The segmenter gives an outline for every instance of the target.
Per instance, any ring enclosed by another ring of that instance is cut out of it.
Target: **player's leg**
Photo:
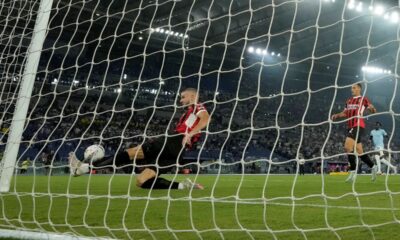
[[[369,157],[369,155],[368,154],[364,154],[362,142],[358,142],[356,147],[358,155],[362,161],[366,164],[367,164],[367,166],[371,168],[371,180],[374,181],[376,180],[376,176],[378,168],[377,167]]]
[[[92,163],[92,167],[99,168],[109,166],[113,166],[114,164],[119,167],[132,164],[135,159],[143,159],[144,157],[143,151],[141,146],[137,146],[129,149],[125,151],[118,152],[116,155],[100,159]],[[81,162],[72,151],[68,157],[70,165],[70,173],[75,176],[79,176],[90,172],[90,164]]]
[[[154,170],[150,168],[145,168],[140,174],[136,176],[136,185],[139,187],[146,189],[151,189],[149,188],[158,189],[184,189],[182,188],[184,187],[177,182],[173,182],[157,176],[157,172]]]
[[[348,140],[348,142],[347,146],[345,143],[345,147],[346,151],[349,155],[349,162],[352,161],[356,163],[356,167],[358,164],[356,157],[356,155],[351,156],[351,153],[354,153],[354,144],[356,148],[356,150],[355,154],[357,154],[359,158],[371,168],[372,181],[375,181],[376,177],[377,168],[369,157],[368,154],[364,154],[362,145],[361,140],[363,136],[364,130],[365,129],[357,127],[349,130],[348,134],[348,138],[346,139],[346,143]],[[348,180],[350,181],[353,179],[349,179],[350,178],[352,174],[350,174]]]
[[[382,174],[381,167],[381,158],[379,154],[375,153],[374,156],[376,162],[377,168],[377,174]]]
[[[381,161],[381,162],[386,165],[391,169],[393,169],[391,170],[395,173],[397,172],[397,168],[384,158],[383,158],[379,160]]]
[[[172,182],[158,176],[160,174],[168,172],[172,167],[176,166],[176,163],[181,161],[184,148],[182,145],[182,136],[179,135],[165,138],[159,138],[152,141],[151,144],[145,144],[142,149],[143,152],[145,169],[137,176],[136,182],[137,186],[142,188],[165,189],[189,189],[193,188],[198,189],[203,189],[203,186],[192,182],[188,179],[180,183],[176,182]]]
[[[374,166],[374,164],[372,160],[370,159],[368,154],[364,154],[362,142],[362,138],[364,137],[364,128],[358,127],[357,127],[353,133],[353,139],[355,139],[356,145],[356,151],[360,159],[365,163],[371,168],[375,167]]]
[[[303,171],[302,170],[302,165],[299,165],[299,173],[301,176]]]
[[[111,166],[115,163],[116,166],[122,166],[132,164],[132,162],[136,159],[143,159],[144,157],[143,151],[141,146],[140,145],[135,147],[127,149],[127,150],[119,152],[113,156],[107,157],[96,161],[92,163],[92,165],[97,168],[107,166]]]
[[[348,157],[349,167],[349,175],[347,179],[346,178],[346,182],[350,182],[354,181],[356,173],[357,164],[356,160],[356,156],[354,155],[354,151],[355,141],[352,137],[348,136],[345,141],[345,145],[344,147]]]
[[[388,161],[385,158],[383,150],[380,150],[379,152],[379,156],[380,162],[384,163],[386,165],[390,168],[391,168],[394,173],[396,174],[397,172],[397,168]]]
[[[205,189],[202,185],[191,182],[190,179],[186,179],[186,180],[180,183],[178,182],[173,182],[163,178],[157,176],[157,172],[151,168],[145,168],[136,178],[136,185],[144,189],[192,189],[190,188],[199,189]]]
[[[374,162],[370,159],[368,154],[364,154],[363,147],[362,143],[357,143],[357,146],[356,147],[358,155],[363,162],[367,164],[370,168],[374,167]]]
[[[79,160],[76,156],[74,152],[70,152],[68,158],[69,164],[70,174],[74,176],[79,176],[87,173],[90,171],[90,167],[88,163],[84,163]]]

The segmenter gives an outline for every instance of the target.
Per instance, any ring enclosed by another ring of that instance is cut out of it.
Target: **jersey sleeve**
[[[386,136],[387,136],[387,132],[384,130],[382,130],[383,135]]]
[[[203,104],[197,104],[196,107],[195,111],[195,115],[197,115],[202,112],[207,111]]]
[[[368,107],[371,103],[367,97],[364,97],[363,100],[363,105],[366,107]]]

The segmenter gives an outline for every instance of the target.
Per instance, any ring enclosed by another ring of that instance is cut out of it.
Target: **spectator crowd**
[[[307,172],[320,171],[322,158],[326,171],[346,171],[347,159],[343,153],[343,143],[346,135],[344,123],[334,123],[329,121],[330,114],[341,110],[340,104],[332,104],[332,100],[323,96],[319,97],[317,102],[311,101],[314,97],[306,92],[288,96],[281,94],[270,95],[266,97],[242,97],[236,93],[208,91],[201,91],[200,96],[211,116],[210,125],[203,135],[200,143],[192,149],[187,150],[185,156],[192,161],[207,161],[220,159],[226,164],[239,163],[243,159],[250,162],[249,165],[262,159],[271,159],[275,162],[285,162],[283,169],[295,165],[295,159],[305,159]],[[69,152],[74,151],[81,155],[86,147],[97,142],[105,146],[106,155],[112,155],[117,151],[142,143],[145,139],[173,133],[175,123],[183,112],[183,108],[176,104],[177,93],[172,91],[164,91],[158,94],[147,90],[139,91],[134,96],[122,98],[116,93],[103,94],[100,90],[94,89],[87,92],[64,92],[53,94],[36,94],[31,101],[28,120],[23,135],[23,140],[19,158],[21,162],[27,159],[40,161],[41,155],[51,156],[52,160],[45,157],[47,166],[55,162],[65,162]],[[392,142],[391,151],[398,151],[399,142]],[[3,148],[7,134],[2,134]],[[397,153],[393,153],[394,160],[398,160]],[[5,103],[1,110],[5,111]],[[2,127],[8,124],[6,120]]]

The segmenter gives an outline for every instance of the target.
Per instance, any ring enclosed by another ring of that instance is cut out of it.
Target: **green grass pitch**
[[[372,183],[369,176],[358,176],[356,183],[352,185],[344,182],[346,176],[329,176],[311,175],[307,176],[283,175],[199,175],[197,181],[205,185],[206,189],[189,191],[175,190],[143,190],[134,186],[134,177],[122,175],[94,175],[75,178],[67,176],[53,176],[49,178],[44,176],[20,176],[14,179],[13,188],[19,192],[17,197],[13,189],[9,194],[0,194],[0,228],[8,228],[19,227],[46,230],[52,232],[70,232],[86,236],[100,236],[112,238],[127,239],[128,235],[134,239],[273,239],[350,239],[400,239],[400,176],[379,176],[376,182]],[[178,175],[177,181],[189,176]],[[173,179],[174,175],[165,175],[169,179]],[[189,175],[193,180],[195,175]]]

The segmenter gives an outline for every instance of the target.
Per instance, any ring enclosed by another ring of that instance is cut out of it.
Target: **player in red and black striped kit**
[[[361,142],[364,136],[365,127],[366,125],[364,120],[363,115],[366,109],[368,109],[370,113],[376,113],[376,110],[367,97],[361,95],[362,87],[363,86],[359,83],[352,85],[351,92],[352,90],[352,97],[347,100],[345,108],[341,113],[335,114],[332,117],[333,120],[340,118],[347,118],[347,137],[345,141],[345,150],[348,156],[348,160],[350,165],[350,174],[346,181],[350,182],[354,181],[357,165],[356,156],[359,156],[362,161],[368,165],[371,169],[372,176],[372,180],[375,181],[377,168],[367,154],[363,154],[363,147]]]
[[[186,111],[179,120],[173,133],[163,137],[148,139],[141,145],[131,148],[119,153],[112,157],[93,162],[91,166],[86,163],[83,163],[77,159],[74,153],[70,153],[69,157],[71,174],[78,176],[89,172],[90,166],[95,168],[115,165],[119,167],[133,164],[144,169],[140,173],[136,178],[136,185],[142,188],[165,189],[181,189],[190,188],[203,189],[203,186],[197,183],[192,183],[189,178],[180,183],[167,180],[159,177],[160,174],[168,172],[171,168],[175,167],[181,162],[184,150],[193,146],[199,139],[201,135],[200,131],[207,126],[209,122],[209,114],[203,105],[198,102],[198,93],[196,89],[192,88],[188,88],[181,92],[181,96],[180,103],[187,107]]]

